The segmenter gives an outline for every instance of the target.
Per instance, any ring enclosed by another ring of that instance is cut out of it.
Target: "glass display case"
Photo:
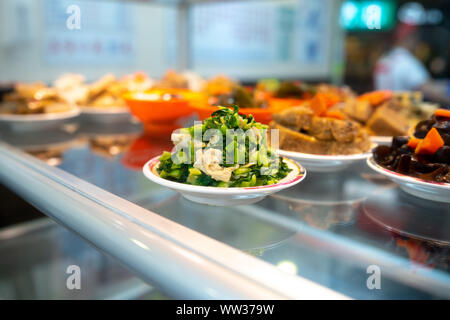
[[[377,299],[450,298],[449,253],[449,204],[420,200],[401,191],[397,185],[370,170],[364,162],[339,173],[308,173],[305,181],[292,188],[277,193],[256,204],[227,207],[217,207],[192,203],[171,190],[147,180],[142,173],[142,167],[147,160],[170,148],[171,142],[166,138],[146,134],[141,125],[131,119],[114,124],[92,124],[81,119],[62,128],[38,132],[16,132],[1,130],[0,181],[56,221],[122,264],[139,277],[167,296],[178,298],[337,298]],[[81,250],[110,261],[83,244],[78,237],[47,221],[49,230],[39,235],[50,244],[43,246],[48,250],[57,243],[61,251],[59,259],[70,259],[84,269],[85,260],[69,250],[65,253],[64,247],[70,248],[78,242]],[[31,252],[37,244],[27,236],[21,242]],[[373,276],[379,275],[379,283]],[[20,262],[10,261],[13,266]]]

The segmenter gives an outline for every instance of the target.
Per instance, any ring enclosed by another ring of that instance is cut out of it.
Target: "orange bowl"
[[[132,114],[145,123],[157,121],[162,121],[166,122],[190,115],[190,114],[194,113],[190,103],[198,103],[197,100],[201,102],[201,95],[200,97],[195,93],[188,90],[176,89],[168,89],[166,90],[151,90],[141,93],[128,93],[123,96]],[[164,99],[164,94],[169,94],[173,96],[169,100]]]
[[[210,114],[219,109],[218,108],[217,106],[213,106],[206,103],[204,104],[198,104],[193,106],[194,111],[195,111],[200,119],[201,120],[203,120],[211,116],[212,115]]]
[[[278,109],[276,110],[283,109],[302,105],[307,100],[301,99],[281,98],[269,98],[268,101],[269,107],[274,108]]]
[[[253,115],[254,119],[258,122],[265,124],[269,124],[272,120],[272,113],[276,112],[276,108],[267,107],[269,108],[247,108],[239,109],[239,113],[247,115]]]

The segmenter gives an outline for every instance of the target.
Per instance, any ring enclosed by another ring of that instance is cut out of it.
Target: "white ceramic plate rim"
[[[370,136],[370,140],[375,143],[381,144],[382,143],[390,143],[392,140],[393,136]]]
[[[383,175],[388,177],[396,181],[400,181],[406,183],[411,183],[428,187],[434,187],[445,190],[450,190],[450,184],[448,183],[432,182],[398,173],[385,168],[377,164],[373,157],[368,158],[367,161],[368,166],[372,169]]]
[[[292,169],[297,171],[289,174],[295,176],[289,180],[285,180],[289,178],[289,175],[280,181],[279,183],[270,185],[262,186],[239,188],[241,187],[231,188],[225,188],[206,186],[196,186],[172,181],[162,178],[155,174],[152,170],[155,165],[159,164],[160,155],[156,157],[151,159],[144,165],[143,170],[144,175],[149,179],[154,182],[167,187],[181,191],[201,193],[233,195],[236,194],[253,194],[263,192],[266,190],[275,192],[296,184],[302,181],[306,176],[306,170],[299,164],[289,159],[284,158],[284,159]]]
[[[78,116],[81,112],[79,108],[74,108],[65,112],[54,113],[40,114],[29,114],[25,115],[9,114],[0,114],[0,121],[11,122],[37,122],[41,121],[41,122],[45,121],[62,120],[72,118]]]
[[[370,157],[372,153],[369,150],[369,152],[350,155],[320,155],[304,153],[289,151],[278,149],[277,152],[280,156],[291,158],[306,160],[335,161],[350,161],[366,159]],[[372,148],[374,147],[376,146],[372,146]]]
[[[106,108],[96,107],[82,106],[81,109],[82,113],[87,114],[96,114],[101,115],[106,114],[110,115],[111,114],[125,114],[130,113],[129,108],[127,107],[122,107]]]

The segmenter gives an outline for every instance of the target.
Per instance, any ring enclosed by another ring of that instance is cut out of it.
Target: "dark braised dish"
[[[392,171],[429,181],[437,182],[450,183],[450,110],[438,109],[430,119],[419,122],[416,126],[412,137],[394,137],[391,146],[379,146],[373,150],[374,159],[376,163]]]

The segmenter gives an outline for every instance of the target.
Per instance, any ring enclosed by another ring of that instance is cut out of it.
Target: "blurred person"
[[[396,30],[394,36],[394,44],[391,50],[377,61],[374,71],[374,82],[376,90],[411,91],[421,91],[427,99],[440,104],[444,107],[450,108],[450,98],[440,91],[437,86],[432,80],[429,73],[423,63],[412,54],[413,49],[419,44],[420,39],[418,35],[417,28],[415,25],[401,24]]]

